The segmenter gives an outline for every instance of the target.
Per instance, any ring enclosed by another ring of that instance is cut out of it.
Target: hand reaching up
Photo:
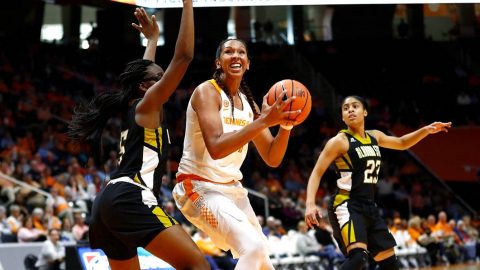
[[[159,29],[158,24],[157,24],[155,15],[152,15],[150,18],[144,9],[145,8],[136,8],[134,14],[138,21],[138,24],[132,23],[132,26],[135,28],[144,35],[146,39],[151,40],[158,40],[159,36]]]

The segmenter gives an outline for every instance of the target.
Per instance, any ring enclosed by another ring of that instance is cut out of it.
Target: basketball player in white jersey
[[[289,114],[298,114],[299,111],[282,112],[284,108],[292,99],[283,100],[284,92],[272,106],[268,106],[264,97],[261,113],[255,103],[249,89],[243,80],[243,75],[250,68],[246,44],[239,39],[229,39],[221,42],[217,49],[215,62],[216,68],[213,79],[200,84],[195,90],[188,104],[183,155],[181,159],[177,176],[177,184],[173,191],[174,198],[179,208],[189,221],[210,236],[215,243],[223,250],[231,250],[234,257],[239,258],[235,269],[239,270],[274,269],[269,257],[266,240],[247,196],[247,190],[241,185],[242,175],[240,168],[245,158],[249,142],[253,141],[261,157],[269,166],[276,167],[281,163],[287,147],[291,126],[286,126]],[[282,125],[274,138],[267,127]]]

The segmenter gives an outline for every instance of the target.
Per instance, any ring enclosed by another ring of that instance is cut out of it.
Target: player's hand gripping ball
[[[282,98],[285,100],[293,95],[297,97],[288,105],[284,109],[284,111],[291,111],[302,110],[299,114],[291,116],[292,124],[298,125],[304,121],[308,116],[311,110],[312,99],[309,90],[301,83],[295,80],[287,79],[278,82],[273,85],[268,92],[267,101],[268,105],[272,105],[284,90],[287,94]]]

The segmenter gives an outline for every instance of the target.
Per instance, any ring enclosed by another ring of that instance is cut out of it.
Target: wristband
[[[291,130],[293,127],[293,125],[280,125],[281,128],[287,130]]]

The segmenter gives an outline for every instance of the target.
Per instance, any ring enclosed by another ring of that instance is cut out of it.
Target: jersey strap
[[[220,94],[222,90],[218,84],[215,79],[210,79],[209,81],[215,88]]]

